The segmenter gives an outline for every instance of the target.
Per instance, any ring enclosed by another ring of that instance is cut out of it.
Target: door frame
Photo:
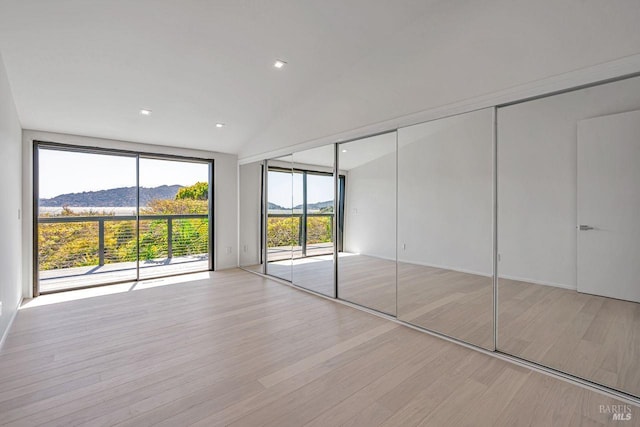
[[[346,178],[344,174],[322,171],[300,168],[292,168],[290,169],[279,166],[271,166],[263,164],[262,182],[261,209],[265,220],[261,222],[261,235],[266,235],[268,223],[268,202],[267,198],[268,190],[268,182],[265,175],[268,177],[268,172],[277,172],[294,174],[298,173],[302,175],[303,209],[301,214],[300,225],[301,230],[300,233],[301,258],[305,258],[309,257],[306,253],[307,247],[307,228],[306,220],[308,216],[307,209],[307,175],[329,176],[334,178],[338,183],[338,187],[334,187],[334,193],[336,188],[343,190],[340,194],[336,193],[334,196],[334,211],[332,217],[332,227],[333,231],[332,236],[334,248],[334,252],[337,250],[342,251],[343,243],[344,213],[344,193]],[[265,266],[267,262],[267,256],[266,238],[264,238],[263,247],[260,253],[264,255]],[[311,257],[318,255],[311,255]]]
[[[139,258],[140,253],[139,230],[140,217],[139,192],[140,187],[139,183],[140,159],[147,159],[170,160],[197,163],[203,163],[208,165],[208,247],[208,269],[199,271],[214,271],[215,243],[214,211],[215,183],[214,178],[215,160],[213,159],[168,154],[152,153],[140,151],[67,144],[50,141],[38,140],[33,140],[32,160],[33,164],[32,173],[33,190],[32,195],[33,199],[32,243],[33,247],[32,256],[33,298],[41,295],[39,284],[39,258],[38,231],[39,223],[38,219],[39,209],[39,148],[90,154],[117,155],[136,159],[136,241],[137,250],[136,269],[136,280],[121,280],[45,292],[44,294],[56,293],[131,282],[140,280],[140,273]],[[193,272],[153,276],[154,279],[193,273]]]

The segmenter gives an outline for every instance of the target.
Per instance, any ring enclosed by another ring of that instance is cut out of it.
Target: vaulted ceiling
[[[465,1],[423,0],[350,0],[346,1],[282,0],[0,0],[0,52],[4,60],[23,128],[202,149],[250,155],[335,134],[438,105],[640,51],[640,3],[635,0],[607,2],[596,0],[517,2],[511,0]],[[276,58],[288,62],[281,70],[272,66]],[[153,110],[149,117],[138,114],[142,108]]]

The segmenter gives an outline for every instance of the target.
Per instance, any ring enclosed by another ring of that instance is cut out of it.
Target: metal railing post
[[[302,182],[303,188],[302,187],[303,194],[302,213],[300,221],[301,237],[299,242],[301,247],[302,256],[305,257],[307,256],[307,242],[308,232],[307,228],[308,206],[307,199],[308,195],[307,188],[307,172],[303,172],[302,178],[303,178]]]
[[[172,218],[170,217],[166,220],[168,220],[167,234],[168,244],[168,253],[167,257],[172,260],[173,251],[173,247],[172,249],[173,244],[172,239],[173,234],[172,230],[173,230],[172,222]]]
[[[99,247],[98,251],[99,255],[99,266],[104,266],[105,264],[105,247],[104,242],[105,238],[104,233],[104,219],[100,218],[98,221],[98,226],[99,230],[98,231]]]
[[[330,218],[329,226],[330,230],[330,234],[335,241],[334,232],[334,216],[332,215],[328,217]]]

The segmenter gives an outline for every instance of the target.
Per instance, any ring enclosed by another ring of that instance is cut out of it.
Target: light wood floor
[[[338,267],[339,298],[351,302],[388,314],[395,316],[396,310],[396,262],[369,256],[346,253],[339,253]],[[296,285],[335,298],[333,254],[328,255],[315,256],[284,261],[270,262],[267,267],[269,274],[292,282]]]
[[[338,265],[338,298],[395,316],[397,302],[397,315],[399,319],[489,349],[493,349],[493,278],[408,263],[398,263],[396,288],[396,262],[368,256],[340,253]],[[276,262],[268,264],[270,274],[292,281],[296,285],[330,296],[334,296],[333,279],[333,256],[320,256],[296,260]]]
[[[640,397],[640,304],[580,293],[572,290],[501,279],[498,298],[498,350],[635,395]],[[406,263],[397,263],[397,317],[401,320],[489,349],[493,349],[493,278],[449,270]],[[394,316],[396,310],[395,262],[366,256],[341,254],[339,261],[339,278],[338,297]],[[293,267],[294,283],[321,293],[333,295],[332,257],[315,257]]]
[[[340,255],[338,263],[339,298],[394,316],[396,315],[396,262],[379,258],[362,255],[344,254]]]
[[[209,279],[23,309],[18,315],[0,355],[0,424],[20,426],[38,425],[205,426],[339,426],[400,426],[431,425],[435,426],[610,425],[611,415],[600,413],[600,406],[620,403],[606,396],[428,335],[360,311],[239,270],[210,273]],[[640,425],[640,408],[632,407],[632,420],[623,425]]]
[[[494,346],[493,278],[444,269],[399,262],[398,267],[398,318],[408,322],[491,350]]]
[[[44,293],[116,282],[136,280],[137,262],[122,262],[98,266],[76,267],[72,268],[40,271],[39,278],[40,293]],[[208,255],[194,255],[167,259],[144,261],[140,261],[140,275],[141,279],[201,271],[205,271],[209,269]]]
[[[640,397],[640,304],[632,302],[581,293],[572,290],[504,279],[500,279],[498,285],[498,349],[538,363],[636,395]]]
[[[333,256],[332,254],[297,259],[271,262],[268,263],[267,268],[268,274],[287,280],[299,286],[331,297],[335,297]]]

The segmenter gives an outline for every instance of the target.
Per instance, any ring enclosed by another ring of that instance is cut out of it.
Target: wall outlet
[[[249,246],[245,245],[243,247],[243,252],[247,253],[246,252],[248,251],[248,247]]]
[[[225,249],[227,254],[231,254],[232,252],[232,247],[226,247]]]

